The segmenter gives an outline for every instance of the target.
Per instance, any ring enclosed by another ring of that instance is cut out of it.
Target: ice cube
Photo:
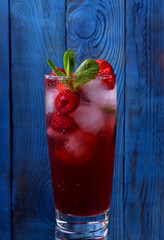
[[[58,91],[56,89],[52,88],[48,88],[46,89],[45,98],[45,106],[46,114],[51,113],[55,111],[55,106],[54,101],[58,93]]]
[[[68,137],[68,141],[66,141],[65,146],[66,150],[70,153],[74,155],[74,157],[78,158],[83,155],[83,152],[86,147],[85,144],[85,139],[82,133],[79,130],[75,132]]]
[[[86,105],[85,104],[81,104],[77,109],[74,116],[75,121],[81,129],[85,132],[89,133],[93,135],[97,135],[100,132],[104,125],[105,120],[104,115],[102,111],[96,107],[90,104]]]
[[[117,106],[117,89],[115,84],[115,88],[113,90],[109,90],[107,95],[107,93],[106,92],[107,97],[106,95],[105,101],[105,105],[107,106],[111,106],[116,108]]]
[[[98,90],[102,89],[101,82],[100,83],[99,79],[93,79],[93,80],[89,82],[84,84],[85,85],[80,86],[80,89],[83,95],[87,97],[89,100],[93,101],[95,98],[96,93],[97,95],[97,90]]]
[[[116,107],[117,105],[116,89],[110,90],[103,89],[105,90],[100,91],[102,90],[99,91],[98,89],[96,96],[93,100],[93,101],[97,106],[102,107]]]
[[[81,86],[80,88],[84,96],[85,96],[94,104],[100,107],[107,107],[111,106],[115,107],[117,105],[116,94],[116,84],[115,87],[113,90],[108,90],[105,85],[105,83],[104,85],[100,79],[95,79]]]
[[[93,155],[95,151],[96,145],[96,141],[95,137],[94,137],[89,134],[85,133],[80,130],[77,130],[68,136],[68,140],[66,141],[64,146],[67,152],[73,156],[74,157],[80,159],[80,162],[84,162],[85,161]]]

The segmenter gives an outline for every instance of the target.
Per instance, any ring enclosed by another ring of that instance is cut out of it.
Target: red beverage
[[[112,188],[115,150],[116,130],[116,114],[117,110],[116,85],[111,89],[105,84],[106,77],[99,76],[79,88],[80,94],[71,93],[62,83],[59,77],[46,75],[45,84],[46,117],[50,162],[51,168],[52,182],[56,209],[62,213],[77,216],[89,216],[98,215],[110,209]]]

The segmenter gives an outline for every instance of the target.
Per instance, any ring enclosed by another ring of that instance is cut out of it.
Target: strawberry
[[[99,65],[100,66],[100,70],[98,74],[99,76],[104,74],[101,74],[101,70],[102,71],[107,68],[109,69],[109,73],[107,74],[113,74],[114,72],[113,68],[110,63],[109,63],[105,60],[96,60],[96,61]]]
[[[58,112],[55,113],[54,112],[51,118],[51,125],[53,129],[59,132],[63,132],[70,131],[76,128],[77,126],[73,119],[71,117],[67,116],[65,116],[61,114]]]
[[[68,89],[61,91],[57,96],[55,100],[55,104],[56,108],[59,112],[63,114],[67,114],[73,112],[78,106],[80,102],[80,98],[78,94],[72,92]]]
[[[103,81],[105,85],[106,85],[109,90],[112,90],[114,88],[116,81],[116,75],[114,73],[113,67],[112,67],[110,63],[109,63],[105,60],[96,60],[100,67],[100,69],[98,75],[98,76],[109,75],[108,77],[103,77]]]

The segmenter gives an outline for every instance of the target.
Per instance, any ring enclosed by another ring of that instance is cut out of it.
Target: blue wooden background
[[[44,104],[44,74],[50,71],[46,62],[47,58],[53,59],[56,65],[62,67],[62,59],[65,49],[70,48],[74,50],[78,64],[86,58],[100,58],[108,60],[112,63],[117,74],[118,94],[118,121],[117,144],[114,177],[112,207],[110,222],[110,232],[109,239],[116,240],[164,240],[164,234],[164,85],[164,1],[160,0],[52,0],[12,0],[6,1],[0,0],[0,240],[54,240],[55,217],[45,127]]]

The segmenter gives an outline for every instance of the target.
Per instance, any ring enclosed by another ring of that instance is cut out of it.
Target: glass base
[[[67,239],[96,239],[107,240],[108,238],[108,227],[110,210],[108,210],[98,215],[83,217],[82,217],[71,215],[64,214],[56,210],[56,220],[57,224],[56,228],[55,233],[56,240]]]

